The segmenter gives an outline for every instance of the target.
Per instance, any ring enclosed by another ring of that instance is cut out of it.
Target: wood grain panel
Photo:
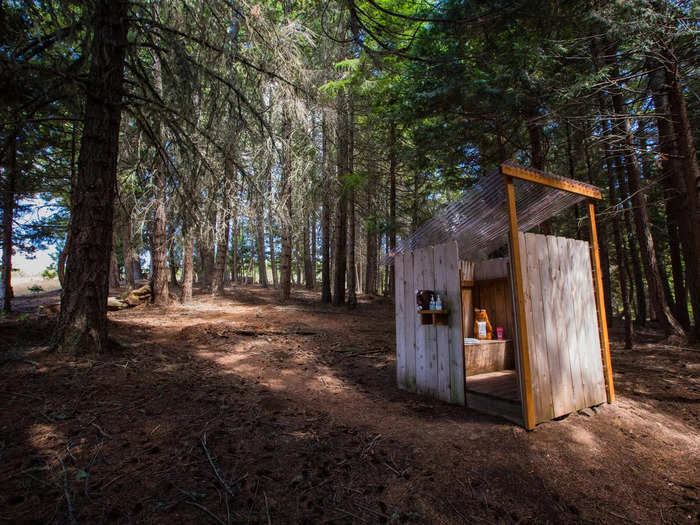
[[[583,307],[587,339],[586,354],[586,361],[588,368],[588,377],[591,393],[590,406],[606,402],[605,384],[600,343],[599,328],[595,302],[595,296],[589,245],[584,241],[577,241],[579,253],[580,268],[579,268],[582,285],[581,292],[581,301]]]
[[[437,391],[439,399],[449,402],[451,398],[450,385],[450,353],[449,330],[446,326],[436,326],[436,345]],[[440,296],[443,301],[443,309],[449,309],[447,287],[447,274],[448,270],[446,262],[446,253],[447,245],[443,244],[434,247],[433,255],[434,259],[435,290]],[[454,317],[454,312],[450,312],[450,316]]]
[[[410,319],[406,312],[405,295],[405,286],[404,259],[405,255],[401,254],[397,254],[394,258],[395,296],[395,323],[396,345],[396,365],[397,383],[400,388],[405,388],[406,378],[406,334],[405,325]]]
[[[566,328],[569,311],[564,305],[560,292],[561,282],[560,255],[556,238],[552,236],[538,237],[538,241],[543,244],[543,254],[540,267],[540,278],[542,288],[547,348],[552,395],[554,418],[574,411],[573,391],[570,366],[568,356],[568,346],[569,342],[566,336]]]
[[[427,361],[427,341],[425,327],[428,325],[422,325],[420,319],[420,315],[413,315],[414,325],[416,357],[416,391],[422,393],[426,393],[428,380]],[[425,282],[424,261],[423,250],[417,250],[413,252],[413,267],[414,287],[416,290],[427,289]]]
[[[416,349],[415,326],[418,316],[416,312],[416,306],[414,272],[413,253],[408,253],[403,256],[404,272],[404,301],[406,316],[404,327],[405,334],[404,339],[405,343],[404,348],[405,349],[406,371],[404,386],[408,391],[416,392]]]
[[[527,280],[523,282],[529,291],[530,301],[530,310],[528,322],[528,331],[531,369],[533,388],[533,397],[536,423],[553,419],[552,393],[548,357],[546,335],[546,328],[544,320],[544,307],[540,277],[539,268],[547,254],[543,236],[532,234],[524,234],[525,244],[525,265],[527,269]]]
[[[580,325],[576,322],[576,290],[579,285],[576,281],[575,263],[574,240],[559,238],[560,247],[562,274],[562,302],[567,305],[568,315],[568,322],[566,327],[568,340],[567,350],[568,349],[575,409],[579,410],[587,406],[585,393],[584,382],[581,372],[581,355],[584,347],[581,343]]]
[[[448,329],[449,349],[450,400],[452,403],[464,405],[465,401],[464,386],[464,370],[462,346],[463,340],[461,323],[462,319],[459,271],[458,249],[456,242],[451,242],[444,245],[443,261],[446,273],[446,295],[444,299],[450,312]]]

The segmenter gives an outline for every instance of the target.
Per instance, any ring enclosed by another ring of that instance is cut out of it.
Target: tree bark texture
[[[348,308],[353,309],[357,307],[357,299],[356,295],[357,289],[356,245],[356,233],[355,186],[353,178],[349,189],[348,208],[348,298],[347,302]],[[347,135],[346,148],[346,155],[347,173],[350,177],[354,172],[354,107],[352,94],[349,94],[347,103],[348,109],[346,137]]]
[[[669,102],[678,150],[685,181],[684,188],[681,188],[681,177],[674,179],[674,184],[678,191],[683,191],[686,198],[681,201],[682,210],[679,228],[686,266],[687,285],[690,295],[694,321],[694,340],[700,340],[700,182],[700,169],[698,163],[693,130],[688,113],[683,87],[680,80],[679,65],[673,54],[669,53],[666,62],[666,75],[669,93]]]
[[[219,214],[216,239],[217,239],[216,250],[212,288],[212,294],[216,296],[224,296],[224,291],[226,266],[228,251],[228,245],[230,233],[230,218],[227,212],[223,210]]]
[[[345,189],[345,176],[347,172],[347,114],[343,96],[339,97],[336,147],[337,193],[338,197],[336,208],[333,254],[334,262],[334,286],[332,304],[338,306],[345,303],[345,292],[347,261],[347,195]]]
[[[231,275],[231,279],[234,284],[238,282],[239,278],[239,260],[238,256],[239,236],[239,225],[238,218],[237,214],[234,214],[233,221],[232,249]]]
[[[194,229],[192,225],[188,225],[184,233],[183,267],[182,288],[182,293],[181,302],[184,304],[191,302],[193,294],[194,264]]]
[[[120,279],[118,263],[116,250],[116,246],[113,245],[110,256],[109,282],[109,288],[119,288],[120,284]]]
[[[131,215],[130,210],[125,210],[121,226],[122,226],[122,246],[124,261],[125,278],[127,286],[134,289],[135,283],[134,258],[132,244],[131,219]]]
[[[368,218],[366,230],[366,248],[367,252],[366,259],[365,277],[364,290],[366,294],[373,295],[377,295],[377,266],[378,262],[377,243],[377,231],[375,221],[375,178],[377,175],[376,170],[367,182],[367,202]]]
[[[17,137],[13,136],[10,142],[10,161],[6,171],[6,180],[4,181],[3,196],[3,249],[2,258],[3,312],[10,313],[12,308],[13,291],[12,282],[13,229],[16,194],[17,166]]]
[[[304,276],[304,284],[305,288],[310,290],[313,289],[313,278],[310,241],[311,243],[310,226],[311,215],[307,206],[307,210],[304,219],[302,242],[303,243],[302,252]]]
[[[392,121],[389,128],[389,203],[389,253],[393,254],[395,252],[397,243],[397,218],[396,209],[397,187],[397,162],[396,139],[396,124]],[[394,293],[395,269],[393,264],[389,264],[388,280],[389,282],[388,288],[390,297],[394,298]]]
[[[631,281],[631,277],[628,272],[628,266],[625,254],[623,238],[620,223],[620,212],[616,211],[612,216],[612,226],[619,285],[623,309],[625,336],[625,349],[631,349],[633,344],[633,329],[630,299],[630,291],[628,285]],[[608,196],[610,207],[615,208],[619,206],[616,188],[616,182],[613,162],[617,164],[621,161],[614,155],[610,141],[606,150],[606,159],[605,161],[608,180],[609,195]],[[604,134],[610,136],[612,128],[608,120],[603,121]]]
[[[657,116],[656,125],[658,136],[658,147],[662,160],[664,197],[666,214],[666,221],[674,287],[674,314],[678,320],[687,330],[691,327],[687,303],[688,297],[681,254],[681,244],[687,244],[692,238],[689,227],[689,217],[684,215],[684,203],[686,199],[686,183],[680,163],[678,149],[672,121],[665,72],[657,61],[650,62],[649,84]]]
[[[212,286],[215,261],[215,250],[216,208],[211,204],[206,214],[206,221],[202,228],[200,228],[200,233],[197,244],[199,264],[199,271],[198,280],[203,289],[208,289]]]
[[[260,276],[260,283],[264,288],[268,288],[267,269],[267,264],[265,250],[265,232],[264,209],[264,200],[263,196],[259,196],[255,199],[257,200],[255,215],[256,246],[258,267]]]
[[[65,281],[61,299],[61,306],[53,339],[53,348],[63,351],[103,351],[107,342],[107,319],[106,314],[109,264],[112,241],[113,219],[122,99],[122,88],[128,27],[127,15],[128,3],[121,0],[101,0],[96,2],[91,27],[93,33],[90,70],[88,75],[84,122],[78,166],[77,180],[71,189],[71,211],[70,242]]]
[[[664,296],[663,289],[651,232],[645,197],[641,187],[641,173],[638,161],[634,151],[634,142],[631,130],[630,120],[627,115],[623,97],[619,89],[615,89],[611,95],[613,107],[616,116],[613,121],[616,135],[620,138],[614,145],[620,149],[627,177],[633,209],[634,222],[650,297],[654,297],[650,302],[654,306],[656,317],[665,333],[669,336],[672,332],[683,336],[684,330],[672,314]],[[619,78],[619,73],[615,51],[616,45],[609,45],[605,57],[605,61],[612,69],[613,78]]]
[[[155,126],[156,152],[156,160],[153,172],[153,179],[155,191],[154,201],[155,205],[152,234],[151,267],[151,276],[152,302],[157,305],[167,305],[169,298],[167,264],[167,242],[166,193],[166,183],[167,179],[165,157],[165,140],[161,118],[157,116],[157,122]],[[159,98],[163,99],[162,65],[157,51],[153,56],[153,70],[155,90]],[[156,1],[153,5],[153,15],[155,20],[159,20],[159,5]]]
[[[311,213],[310,219],[311,225],[310,229],[311,235],[311,251],[310,255],[311,275],[311,288],[315,290],[316,283],[317,261],[317,227],[316,210],[314,209]]]
[[[292,167],[291,148],[291,123],[288,117],[285,116],[283,127],[283,141],[284,139],[280,189],[280,199],[282,204],[280,221],[282,236],[281,234],[280,280],[280,300],[285,301],[289,299],[291,294],[292,260],[292,210],[291,187],[291,171]]]
[[[322,303],[332,303],[331,285],[330,250],[331,228],[331,178],[329,166],[330,160],[329,150],[330,142],[328,135],[329,132],[326,120],[325,110],[322,114],[322,164],[324,184],[321,222],[321,299]]]

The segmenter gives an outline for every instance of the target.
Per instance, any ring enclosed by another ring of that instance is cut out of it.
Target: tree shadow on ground
[[[412,523],[619,521],[620,517],[645,521],[662,511],[667,522],[684,520],[697,510],[697,490],[692,481],[692,465],[682,469],[680,460],[653,461],[655,440],[631,435],[645,425],[623,418],[623,411],[613,406],[592,418],[576,416],[526,432],[505,422],[399,391],[394,383],[392,306],[367,301],[354,313],[294,300],[280,307],[272,298],[275,291],[262,291],[262,301],[198,298],[193,308],[139,308],[112,315],[111,333],[121,346],[103,356],[64,356],[49,353],[43,345],[50,325],[38,321],[2,328],[1,337],[22,348],[28,360],[1,363],[6,381],[2,388],[0,515],[10,521],[161,522],[184,521],[249,522],[379,522]],[[682,438],[658,432],[678,453]],[[207,318],[209,304],[232,307]]]

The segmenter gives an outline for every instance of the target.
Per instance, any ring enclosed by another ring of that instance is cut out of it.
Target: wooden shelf
[[[421,324],[425,325],[429,325],[433,324],[438,325],[448,325],[448,318],[449,310],[422,310],[418,311],[421,318]]]
[[[482,340],[478,343],[463,344],[465,375],[467,378],[474,375],[512,369],[514,368],[514,361],[513,348],[510,340],[490,340]]]

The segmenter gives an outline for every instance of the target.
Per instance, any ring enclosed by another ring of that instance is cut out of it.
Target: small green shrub
[[[43,287],[40,286],[35,284],[30,287],[28,287],[28,291],[29,291],[33,294],[37,294],[44,291]]]
[[[42,277],[45,279],[53,279],[57,277],[57,272],[52,266],[54,265],[52,265],[48,267],[42,272]]]

